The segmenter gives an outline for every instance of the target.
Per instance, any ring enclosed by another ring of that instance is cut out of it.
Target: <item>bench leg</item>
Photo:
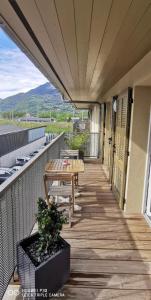
[[[75,186],[78,186],[78,174],[77,172],[74,176],[75,180]]]
[[[72,219],[71,221],[72,215],[72,199],[70,196],[69,201],[69,225],[70,229],[72,225]]]

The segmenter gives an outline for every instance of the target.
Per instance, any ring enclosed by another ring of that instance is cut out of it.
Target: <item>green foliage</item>
[[[10,111],[8,112],[2,112],[1,115],[2,118],[7,119],[18,118],[23,117],[27,114],[24,112]]]
[[[72,132],[73,130],[73,124],[68,122],[55,122],[57,123],[52,123],[48,125],[47,124],[46,131],[48,133],[58,133],[58,134],[62,132]]]
[[[46,132],[49,133],[53,133],[60,134],[62,132],[72,132],[73,130],[73,124],[70,122],[61,122],[49,123],[43,122],[45,123],[39,122],[41,123],[35,122],[22,122],[14,121],[6,119],[1,119],[0,121],[0,125],[5,125],[10,124],[25,128],[31,128],[43,126],[46,126]]]
[[[56,204],[52,203],[50,207],[49,208],[44,199],[40,198],[38,200],[38,212],[37,216],[38,226],[38,231],[40,235],[39,244],[39,250],[38,248],[39,253],[48,253],[50,248],[55,247],[55,245],[59,242],[60,236],[60,231],[62,230],[62,226],[66,223],[66,219],[63,214],[63,212],[59,211]]]
[[[53,111],[43,111],[39,113],[38,116],[38,117],[43,118],[55,118],[56,120],[57,116],[57,112]]]
[[[85,116],[86,112],[86,111],[81,112],[81,111],[76,109],[73,105],[72,102],[63,101],[62,97],[58,90],[53,87],[48,83],[46,83],[29,91],[25,93],[21,93],[8,97],[4,99],[0,99],[0,111],[3,112],[7,112],[12,114],[12,111],[19,112],[23,112],[29,113],[34,116],[45,117],[49,117],[50,119],[50,116],[57,119],[57,121],[66,121],[72,117],[73,115],[76,116],[76,115],[80,116]],[[10,116],[7,117],[10,118]]]
[[[50,115],[50,111],[53,112],[53,111],[57,113],[60,112],[72,112],[74,108],[73,107],[71,103],[66,103],[62,100],[61,99],[60,94],[56,95],[51,95],[46,94],[42,95],[32,95],[28,93],[27,93],[20,95],[20,94],[9,97],[4,100],[0,100],[0,107],[2,112],[6,111],[9,112],[13,110],[18,111],[18,112],[25,111],[33,115],[39,115],[39,113],[44,112],[49,112],[49,116]]]
[[[72,113],[68,112],[62,112],[64,113],[59,113],[57,116],[57,120],[60,121],[68,121],[66,120],[71,119],[72,115]]]
[[[88,134],[86,133],[80,133],[76,135],[74,135],[71,137],[69,137],[69,141],[68,139],[67,143],[70,149],[77,150],[77,149],[82,150],[83,150],[83,147],[85,143],[86,143],[88,138]]]
[[[52,111],[52,110],[50,111],[38,113],[40,114],[37,116],[44,118],[50,118],[50,117],[55,119],[60,122],[61,121],[66,121],[70,118],[71,120],[72,113],[68,112],[60,112]]]

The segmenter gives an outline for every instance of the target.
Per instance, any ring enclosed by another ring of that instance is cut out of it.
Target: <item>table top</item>
[[[55,172],[60,173],[77,173],[84,172],[84,164],[83,160],[71,159],[52,159],[54,160],[50,160],[46,165],[45,170],[46,173],[52,172],[51,173]],[[67,165],[63,163],[66,161],[69,163]]]

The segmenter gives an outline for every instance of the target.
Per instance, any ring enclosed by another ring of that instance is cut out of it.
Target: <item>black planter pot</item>
[[[56,253],[50,257],[44,262],[37,267],[33,263],[25,251],[26,247],[37,239],[40,234],[37,233],[19,242],[17,246],[17,262],[19,278],[20,280],[25,299],[31,299],[40,300],[46,298],[51,298],[52,294],[57,293],[66,282],[69,278],[70,272],[70,245],[64,240],[60,237],[61,240],[64,245],[64,247]],[[28,293],[28,298],[27,296]]]
[[[79,150],[79,159],[83,160],[84,158],[84,151],[83,150]]]

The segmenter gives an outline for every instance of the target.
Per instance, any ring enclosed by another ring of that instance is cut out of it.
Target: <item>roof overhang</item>
[[[18,44],[34,63],[42,72],[61,92],[67,100],[73,101],[78,108],[86,108],[90,107],[97,102],[101,103],[110,96],[118,93],[125,85],[131,86],[137,82],[144,84],[150,84],[149,74],[151,74],[151,57],[148,58],[148,64],[141,67],[141,74],[132,71],[151,50],[151,39],[149,33],[151,29],[151,8],[149,0],[144,1],[98,0],[57,0],[53,1],[47,0],[1,0],[0,11],[0,22],[4,24],[6,31],[15,39]]]

